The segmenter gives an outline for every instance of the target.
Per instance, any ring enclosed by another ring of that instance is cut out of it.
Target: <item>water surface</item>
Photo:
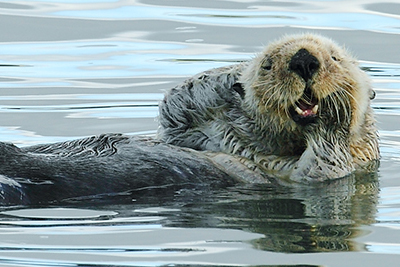
[[[400,5],[396,2],[360,1],[169,1],[151,0],[135,1],[97,0],[75,1],[71,0],[43,1],[16,1],[0,3],[0,139],[23,146],[71,139],[101,133],[154,134],[156,130],[157,105],[165,91],[184,79],[201,71],[249,59],[270,41],[284,34],[304,32],[314,32],[328,36],[343,44],[361,60],[361,64],[371,77],[377,96],[373,103],[380,131],[382,157],[380,171],[371,175],[360,174],[329,184],[288,188],[272,186],[244,186],[211,192],[197,189],[176,191],[154,190],[118,197],[113,201],[73,201],[62,206],[16,207],[3,207],[0,212],[0,266],[218,266],[372,266],[393,265],[400,261],[400,52]]]

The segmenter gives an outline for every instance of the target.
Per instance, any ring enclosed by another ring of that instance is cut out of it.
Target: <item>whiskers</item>
[[[321,101],[321,110],[322,114],[326,114],[330,118],[330,122],[336,122],[338,125],[349,124],[351,120],[351,103],[350,99],[357,101],[347,90],[342,88],[343,87],[338,87],[333,93],[329,94],[326,98]]]
[[[259,92],[258,95],[264,108],[270,112],[274,111],[280,115],[285,114],[288,119],[290,116],[290,107],[294,105],[295,101],[291,95],[293,93],[289,91],[287,92],[282,92],[282,84],[272,84],[268,82],[259,82],[254,84],[253,87]]]
[[[287,125],[286,122],[293,119],[294,108],[299,107],[308,112],[315,108],[315,117],[319,118],[323,123],[328,124],[332,123],[337,125],[348,126],[351,122],[353,106],[357,106],[359,101],[351,94],[352,86],[350,83],[343,82],[339,84],[332,84],[329,86],[325,84],[325,88],[326,92],[331,92],[326,96],[321,98],[321,92],[315,91],[319,89],[312,86],[306,87],[299,97],[298,85],[285,85],[286,90],[282,90],[282,85],[278,83],[273,84],[267,81],[261,81],[254,84],[255,96],[258,100],[260,112],[264,114],[270,114],[266,117],[277,119],[276,125]],[[268,123],[272,123],[269,119]],[[267,127],[267,125],[262,125]]]

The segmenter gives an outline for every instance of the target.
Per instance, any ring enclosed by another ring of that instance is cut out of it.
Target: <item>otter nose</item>
[[[289,65],[289,69],[295,72],[296,73],[306,81],[308,81],[312,76],[318,69],[320,65],[319,61],[316,57],[309,53],[309,51],[303,48],[302,47],[291,59]]]

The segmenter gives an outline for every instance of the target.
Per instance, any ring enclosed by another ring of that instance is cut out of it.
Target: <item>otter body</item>
[[[235,184],[239,181],[236,174],[225,172],[204,155],[195,151],[161,143],[153,139],[112,134],[105,134],[67,142],[19,148],[11,144],[0,143],[0,204],[24,204],[55,203],[65,201],[100,199],[121,195],[130,195],[135,199],[135,193],[153,188],[165,191],[170,188],[174,190],[184,188],[192,188],[198,185],[206,185],[210,187],[224,187]]]
[[[320,36],[306,34],[286,37],[271,44],[259,55],[249,62],[208,71],[189,79],[169,92],[160,105],[160,121],[159,138],[166,143],[202,150],[212,150],[237,155],[245,158],[267,173],[297,181],[319,181],[340,178],[379,159],[378,137],[370,101],[374,96],[368,77],[358,66],[358,62],[345,51],[330,40]]]
[[[343,177],[378,160],[379,154],[376,129],[370,102],[374,95],[367,76],[359,69],[357,61],[330,40],[316,35],[300,35],[286,37],[269,45],[262,53],[250,61],[201,73],[185,81],[168,92],[160,105],[158,138],[154,139],[133,137],[116,134],[108,134],[68,142],[19,148],[11,144],[0,143],[0,204],[30,204],[56,202],[74,198],[87,198],[105,195],[130,193],[152,187],[162,188],[167,187],[180,188],[199,184],[215,186],[227,186],[240,182],[267,183],[276,179],[302,182],[330,180]]]

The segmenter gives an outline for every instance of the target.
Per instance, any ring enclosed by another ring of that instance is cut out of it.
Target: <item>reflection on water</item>
[[[183,210],[189,209],[192,218],[185,217],[184,226],[199,227],[211,226],[229,228],[238,228],[256,233],[264,234],[263,238],[252,241],[253,245],[259,249],[282,252],[316,252],[364,250],[363,246],[354,242],[353,238],[363,234],[356,226],[367,225],[375,222],[376,207],[378,199],[378,183],[376,174],[360,173],[354,176],[327,184],[317,185],[310,187],[285,187],[273,188],[266,186],[256,188],[238,188],[234,191],[226,192],[225,198],[207,205],[195,203]],[[174,225],[181,226],[182,222],[178,222]]]
[[[177,191],[149,190],[133,196],[117,196],[102,203],[86,202],[71,202],[61,206],[3,207],[0,217],[0,265],[5,266],[217,266],[373,266],[378,266],[385,262],[398,262],[400,253],[400,181],[400,140],[398,119],[400,114],[400,56],[398,52],[400,24],[400,3],[365,0],[343,2],[331,1],[171,1],[149,0],[122,1],[108,0],[40,0],[4,2],[0,3],[0,128],[0,140],[25,145],[52,142],[109,132],[140,134],[154,134],[156,130],[157,103],[162,99],[165,90],[173,87],[183,79],[200,71],[249,59],[268,42],[285,34],[309,31],[325,35],[348,47],[361,60],[361,67],[371,75],[377,96],[373,103],[380,131],[382,158],[379,172],[369,175],[362,173],[331,183],[304,187],[271,185],[236,187],[209,192],[198,188]]]
[[[262,251],[293,253],[363,251],[367,250],[362,243],[358,243],[354,238],[365,236],[368,232],[358,227],[375,223],[378,194],[377,174],[360,173],[351,177],[323,185],[318,184],[311,187],[293,187],[268,185],[237,187],[212,192],[197,190],[182,190],[174,193],[162,191],[149,191],[136,196],[133,203],[131,198],[112,199],[112,204],[104,204],[97,208],[88,203],[74,203],[79,209],[54,208],[3,210],[0,219],[0,233],[3,237],[0,243],[0,262],[14,261],[59,264],[68,262],[70,264],[100,263],[92,256],[100,255],[102,264],[120,264],[128,258],[132,261],[149,264],[149,258],[162,264],[168,264],[168,258],[173,256],[175,262],[186,263],[198,260],[202,263],[206,263],[208,254],[223,264],[236,264],[237,253],[255,253],[258,258],[251,260],[256,264],[263,264]],[[133,204],[116,204],[129,202]]]

